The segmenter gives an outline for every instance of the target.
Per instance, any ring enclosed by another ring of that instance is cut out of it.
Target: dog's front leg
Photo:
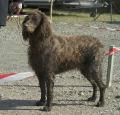
[[[51,111],[53,98],[53,93],[54,81],[55,77],[53,73],[49,73],[46,75],[46,79],[47,93],[47,102],[45,107],[44,108],[45,111]]]
[[[45,105],[46,99],[46,90],[45,79],[43,74],[39,75],[37,75],[38,78],[41,91],[41,97],[40,101],[37,101],[36,104],[37,106],[41,106]]]

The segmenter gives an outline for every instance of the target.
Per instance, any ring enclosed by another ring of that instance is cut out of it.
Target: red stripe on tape
[[[0,74],[0,79],[2,79],[8,77],[12,75],[15,75],[17,73],[10,73],[6,74]]]
[[[116,31],[120,31],[120,29],[116,29]]]
[[[113,55],[113,54],[118,52],[119,50],[120,52],[120,48],[117,48],[116,47],[112,48],[108,53],[107,51],[106,55]]]

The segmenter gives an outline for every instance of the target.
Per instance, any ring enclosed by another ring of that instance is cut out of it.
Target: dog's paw
[[[36,102],[36,106],[44,106],[46,102],[45,100],[41,100]]]
[[[45,106],[44,108],[43,106],[43,111],[49,112],[49,110],[50,112],[52,107],[50,106]]]
[[[103,107],[104,106],[104,102],[99,101],[96,106],[97,107]]]
[[[87,101],[95,102],[96,101],[96,97],[91,97],[87,99],[89,100]]]

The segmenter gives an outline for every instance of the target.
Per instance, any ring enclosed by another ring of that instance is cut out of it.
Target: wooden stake
[[[108,64],[107,73],[107,77],[106,86],[109,87],[111,86],[112,82],[112,78],[113,70],[114,58],[114,54],[110,55],[109,54],[108,60]],[[112,45],[109,47],[109,51],[111,51],[113,49],[114,45]]]

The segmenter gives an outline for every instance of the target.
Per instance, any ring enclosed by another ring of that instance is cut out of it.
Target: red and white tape
[[[105,54],[110,56],[114,54],[115,53],[119,52],[120,50],[120,48],[114,47],[110,50],[110,51]]]
[[[95,29],[104,30],[115,31],[119,31],[120,33],[120,27],[112,28],[108,27],[104,27],[92,26],[86,25],[82,24],[84,25],[80,24],[74,24],[74,26],[81,27],[87,27]],[[14,15],[10,17],[12,17],[12,18],[25,17],[28,15]],[[61,24],[66,25],[68,23],[61,22]]]
[[[4,74],[0,74],[0,84],[2,84],[6,82],[15,81],[22,80],[26,78],[31,77],[35,75],[33,72],[23,72],[21,73],[10,73]],[[116,47],[113,47],[110,51],[105,54],[105,55],[109,55],[110,56],[114,54],[115,53],[119,52],[120,50],[120,48]]]
[[[14,15],[10,17],[16,18],[21,17],[26,17],[28,15]]]
[[[79,28],[83,27],[96,29],[101,30],[107,30],[115,32],[113,31],[119,31],[120,33],[120,27],[113,28],[109,27],[104,27],[94,26],[93,24],[93,26],[82,24],[74,24],[75,27],[81,27]],[[66,25],[68,23],[64,23],[62,22],[63,25]]]
[[[82,25],[78,25],[78,27],[87,27],[100,30],[104,30],[115,31],[120,31],[120,27],[118,28],[119,27],[115,28],[105,27],[91,26]]]
[[[21,73],[10,73],[4,74],[0,74],[0,84],[2,84],[6,82],[15,81],[22,80],[26,78],[34,76],[34,73],[32,72],[23,72]]]

